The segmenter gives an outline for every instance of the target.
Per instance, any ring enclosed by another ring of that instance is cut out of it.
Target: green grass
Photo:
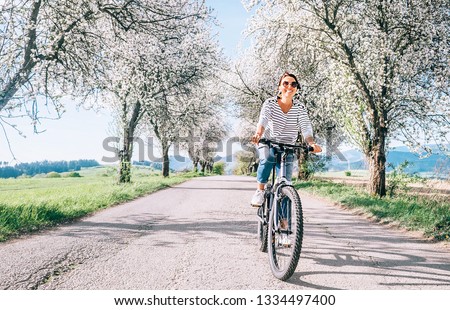
[[[40,177],[16,179],[0,179],[0,242],[21,233],[34,231],[46,227],[53,226],[59,223],[76,219],[98,210],[123,202],[131,200],[135,198],[184,181],[196,175],[192,174],[185,174],[164,178],[158,174],[144,169],[133,169],[132,184],[117,184],[117,178],[114,170],[103,168],[82,170],[80,172],[81,177],[71,178],[52,178]]]
[[[314,174],[318,176],[319,177],[323,177],[328,178],[326,177],[333,178],[349,178],[346,174],[347,171],[326,171],[324,172],[318,172]],[[355,178],[363,180],[368,180],[369,178],[369,172],[366,170],[348,170],[351,174],[351,178]]]
[[[302,182],[295,185],[297,189],[303,189],[311,193],[329,198],[334,201],[351,208],[359,208],[370,213],[378,219],[390,222],[396,222],[407,229],[420,231],[424,232],[424,236],[431,237],[436,240],[449,240],[450,236],[450,204],[448,199],[440,198],[423,197],[403,195],[395,198],[379,198],[371,196],[362,189],[347,185],[320,180],[311,180],[313,181]]]

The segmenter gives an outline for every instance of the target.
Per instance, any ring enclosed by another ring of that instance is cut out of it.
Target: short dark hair
[[[288,72],[289,71],[285,71],[281,77],[278,84],[278,88],[280,86],[283,79],[284,78],[287,76],[294,78],[294,79],[298,86],[297,89],[300,89],[300,85],[301,86],[299,82],[298,81],[297,77],[293,74]]]

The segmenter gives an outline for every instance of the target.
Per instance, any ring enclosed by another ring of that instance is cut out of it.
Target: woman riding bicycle
[[[257,172],[257,189],[251,200],[251,205],[255,207],[261,206],[264,201],[264,187],[267,182],[273,167],[277,161],[274,154],[274,150],[265,144],[258,144],[262,137],[277,142],[289,144],[294,144],[298,136],[298,132],[301,131],[304,138],[307,143],[314,148],[313,153],[321,152],[321,147],[314,142],[312,126],[305,107],[301,103],[299,99],[293,97],[300,88],[296,75],[286,72],[280,78],[278,86],[278,95],[267,99],[264,103],[262,108],[257,126],[256,132],[252,137],[252,142],[258,145],[258,149],[260,161]],[[294,155],[290,153],[286,160],[286,178],[291,182],[293,167]],[[280,166],[277,166],[277,175]]]

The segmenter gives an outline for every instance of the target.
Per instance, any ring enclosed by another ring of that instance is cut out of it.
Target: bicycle
[[[275,178],[275,164],[272,170],[272,183],[266,183],[264,195],[265,201],[258,209],[257,214],[259,219],[258,224],[258,234],[260,251],[265,252],[269,251],[269,258],[271,270],[274,276],[280,280],[284,281],[290,278],[296,269],[300,256],[303,236],[303,215],[301,201],[299,196],[296,190],[286,178],[286,159],[289,154],[293,154],[296,149],[306,152],[313,151],[312,147],[305,145],[291,145],[272,141],[263,138],[259,142],[267,145],[275,149],[275,157],[277,161],[280,153],[280,175]]]

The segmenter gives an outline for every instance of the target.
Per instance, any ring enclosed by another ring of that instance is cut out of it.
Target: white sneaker
[[[265,199],[264,196],[264,190],[261,190],[257,189],[251,200],[251,205],[255,207],[259,207],[263,204]]]
[[[291,247],[291,241],[287,234],[284,234],[283,232],[279,238],[279,246],[287,248]]]

